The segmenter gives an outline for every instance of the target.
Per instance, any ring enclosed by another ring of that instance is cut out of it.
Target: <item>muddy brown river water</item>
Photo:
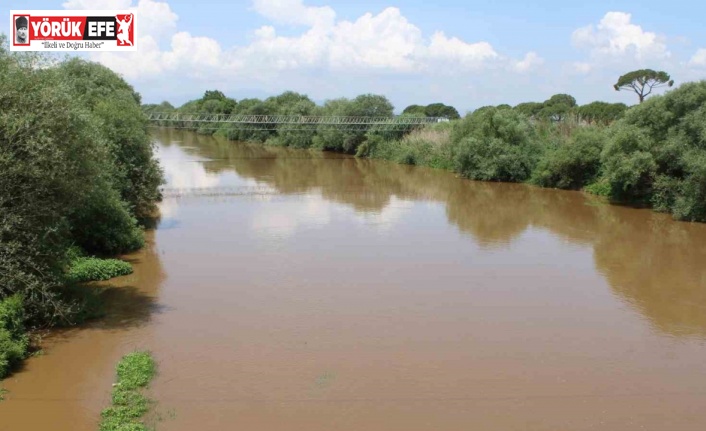
[[[134,264],[135,274],[113,280],[108,295],[109,317],[84,327],[54,333],[45,340],[45,354],[28,360],[24,368],[2,383],[10,392],[0,406],[0,431],[96,431],[100,410],[109,404],[115,364],[121,356],[136,349],[151,349],[159,363],[159,374],[151,388],[159,430],[189,431],[252,430],[421,430],[644,430],[706,430],[706,225],[674,222],[669,217],[646,210],[608,205],[577,192],[553,191],[521,185],[470,182],[445,172],[327,154],[233,143],[176,131],[156,131],[160,158],[168,179],[159,227],[148,234],[148,247],[125,257]]]

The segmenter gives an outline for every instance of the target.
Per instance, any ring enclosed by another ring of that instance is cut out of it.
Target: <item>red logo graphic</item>
[[[121,46],[127,45],[132,46],[135,44],[133,39],[134,35],[133,14],[127,14],[125,15],[117,15],[116,20],[118,27],[118,33],[117,35],[118,45]]]

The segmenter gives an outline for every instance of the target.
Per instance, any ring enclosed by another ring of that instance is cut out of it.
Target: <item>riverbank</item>
[[[0,35],[0,92],[3,96],[3,114],[0,120],[0,295],[0,379],[4,378],[27,357],[31,330],[74,325],[100,314],[101,299],[98,291],[83,283],[131,273],[129,263],[105,258],[140,249],[145,245],[145,229],[156,210],[156,203],[161,198],[158,188],[163,181],[161,169],[155,159],[147,122],[141,111],[139,94],[119,76],[104,66],[76,58],[59,61],[41,54],[8,52],[5,36]]]
[[[374,125],[367,130],[349,131],[323,128],[292,131],[264,125],[259,129],[252,125],[199,123],[198,133],[292,148],[309,148],[352,154],[362,157],[384,159],[399,163],[446,169],[473,180],[529,183],[541,187],[580,190],[606,197],[613,202],[636,204],[669,213],[677,220],[706,222],[706,149],[703,143],[706,135],[706,81],[684,84],[662,96],[653,96],[642,104],[613,112],[606,118],[599,113],[592,116],[584,113],[595,111],[600,102],[574,108],[564,99],[575,102],[570,95],[557,95],[542,104],[523,103],[513,108],[508,105],[481,108],[458,120],[426,126],[406,134],[396,131],[376,130]],[[368,111],[383,115],[392,115],[392,106],[381,96],[364,95],[352,100],[335,99],[318,108],[305,96],[290,92],[262,101],[247,99],[238,103],[219,92],[207,92],[203,99],[188,102],[176,112],[198,112],[202,109],[227,109],[223,113],[286,115],[362,115]],[[144,106],[147,111],[174,109],[170,104]],[[301,112],[292,109],[303,104],[309,108]]]

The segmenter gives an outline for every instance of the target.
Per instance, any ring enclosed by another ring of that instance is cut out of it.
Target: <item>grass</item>
[[[82,282],[106,280],[115,277],[130,274],[133,272],[132,266],[127,262],[116,259],[104,259],[93,257],[77,257],[72,260],[66,275],[69,281],[74,282]]]
[[[156,374],[156,364],[150,352],[133,352],[123,357],[116,367],[117,375],[117,380],[112,393],[112,405],[102,411],[99,431],[146,431],[150,429],[140,420],[148,412],[152,401],[141,392],[149,384]]]

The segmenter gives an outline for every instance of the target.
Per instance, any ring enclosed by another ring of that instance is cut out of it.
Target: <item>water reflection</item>
[[[161,151],[180,163],[163,162],[169,177],[168,188],[201,187],[269,187],[282,194],[310,194],[303,214],[271,215],[259,219],[255,229],[280,229],[280,235],[290,235],[297,228],[296,221],[310,218],[327,219],[327,210],[316,200],[321,198],[348,206],[363,216],[375,215],[388,224],[398,219],[402,201],[425,200],[439,202],[445,206],[448,221],[473,239],[479,247],[488,249],[508,247],[531,228],[545,231],[572,244],[592,247],[596,269],[605,276],[615,294],[647,318],[657,331],[674,336],[706,336],[706,237],[706,226],[699,224],[676,223],[667,216],[648,211],[607,205],[578,193],[547,190],[520,185],[471,182],[458,179],[449,173],[325,153],[272,148],[259,145],[239,144],[177,131],[161,131],[156,135],[163,146]],[[168,198],[162,206],[168,220],[178,205]],[[184,169],[183,157],[206,161]]]

